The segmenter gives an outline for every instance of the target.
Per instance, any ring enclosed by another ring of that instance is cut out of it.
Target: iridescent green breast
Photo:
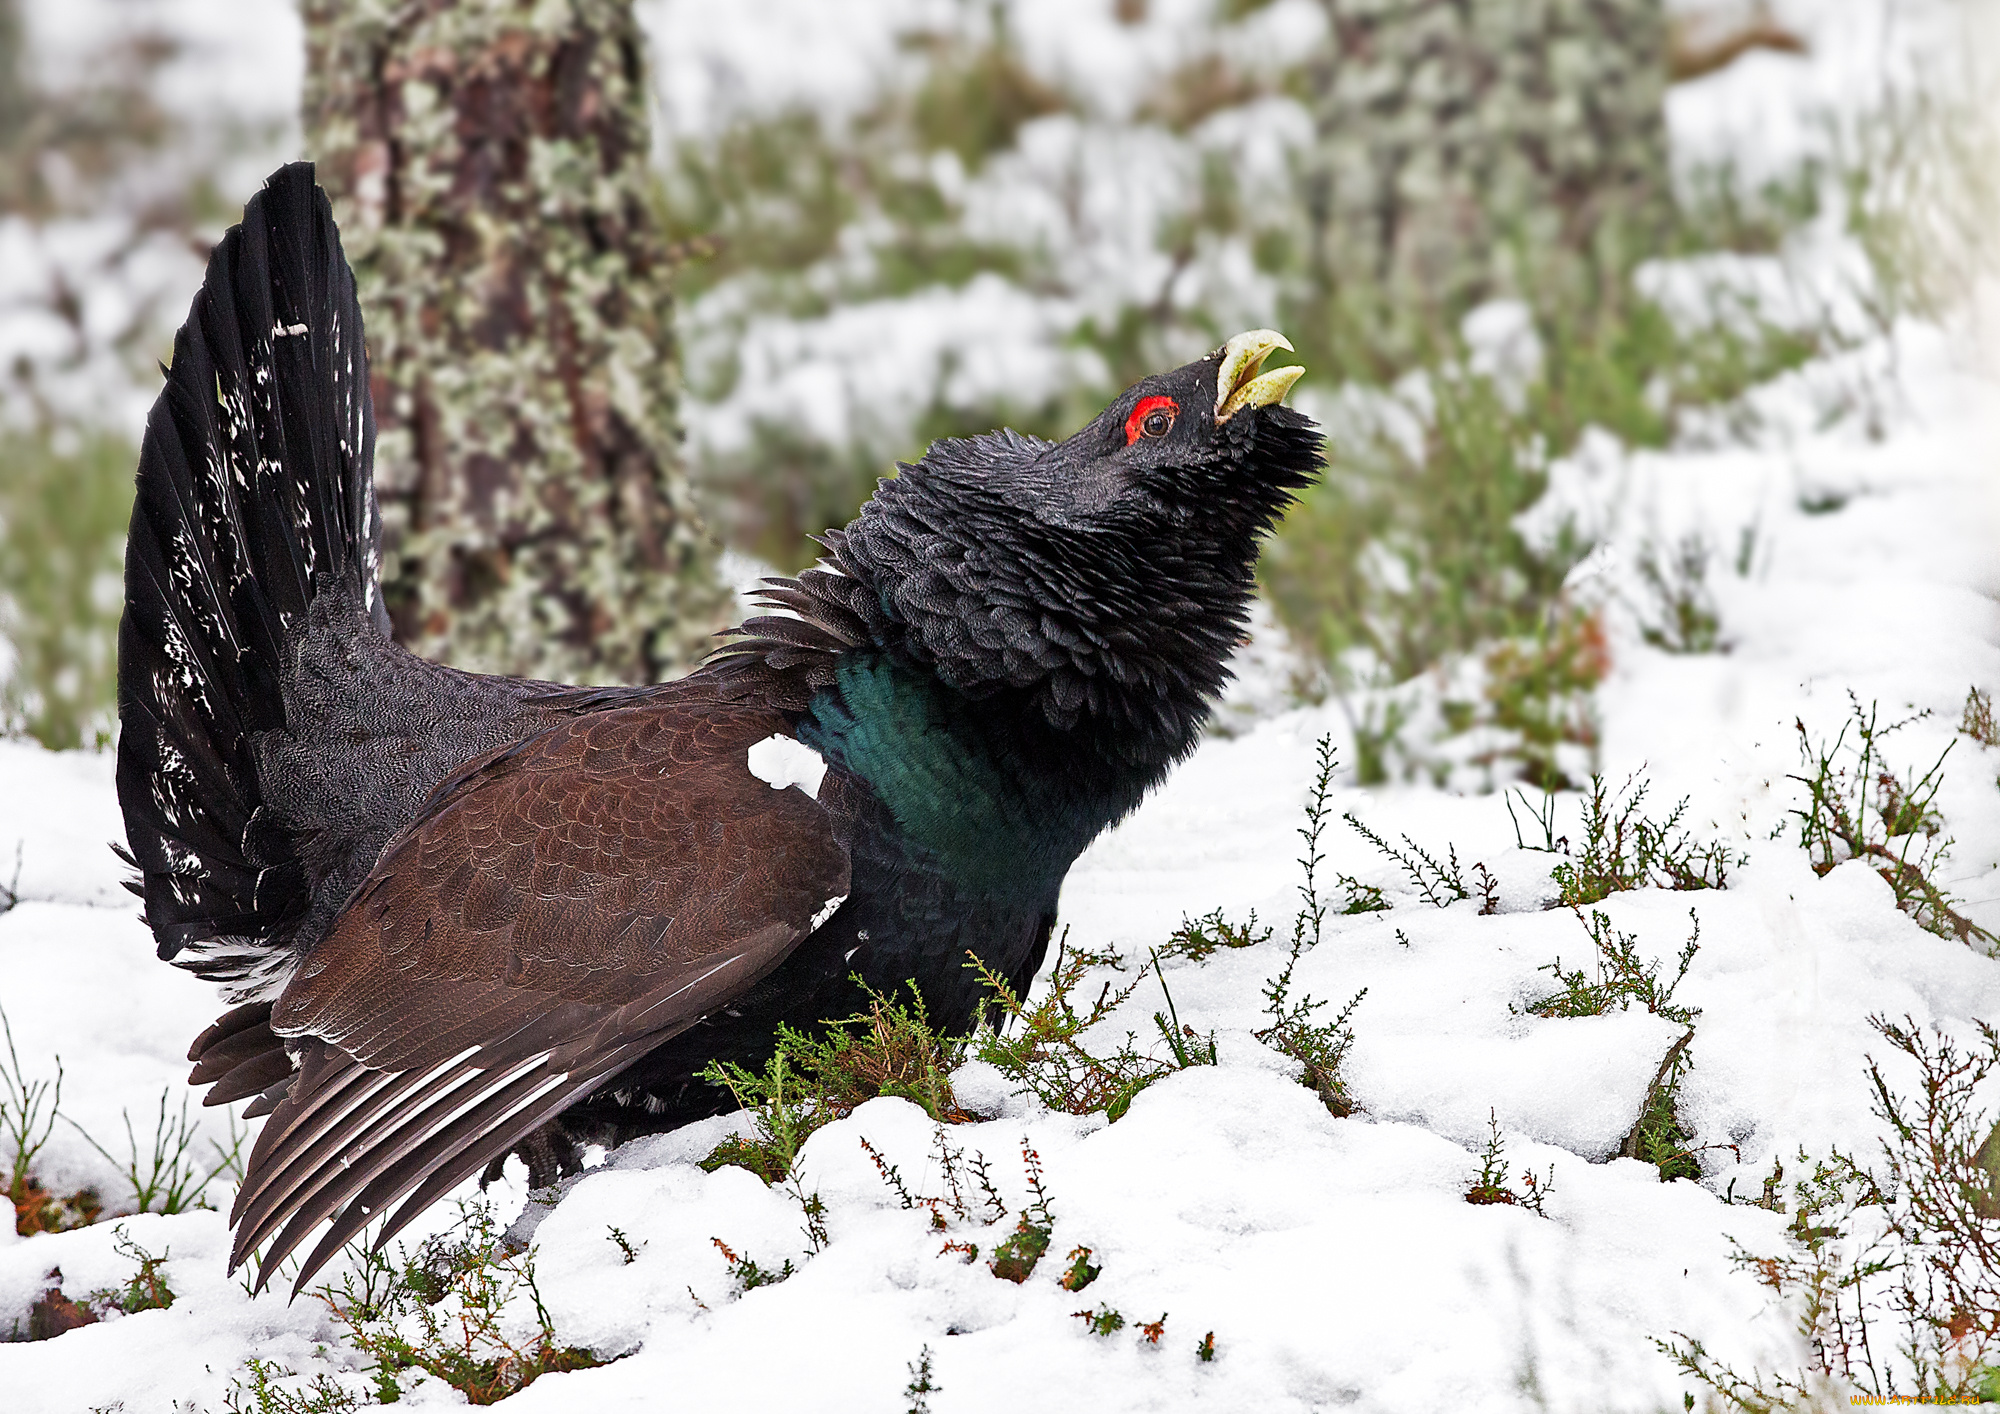
[[[999,701],[969,699],[943,686],[928,674],[883,656],[854,656],[839,667],[834,687],[816,696],[799,736],[839,766],[866,781],[893,816],[907,844],[929,856],[960,885],[1001,898],[1049,898],[1075,858],[1104,825],[1125,812],[1132,802],[1100,799],[1063,760],[1064,735]]]

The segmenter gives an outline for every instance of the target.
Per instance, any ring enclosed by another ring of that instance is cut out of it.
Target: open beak
[[[1259,370],[1274,349],[1293,351],[1293,346],[1280,334],[1268,328],[1237,334],[1222,347],[1217,379],[1216,424],[1224,422],[1241,409],[1260,407],[1280,402],[1305,370],[1295,365],[1260,374]]]

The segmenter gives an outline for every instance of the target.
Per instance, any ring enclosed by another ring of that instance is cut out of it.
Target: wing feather
[[[373,1245],[378,1251],[395,1232],[452,1189],[485,1167],[496,1147],[495,1136],[504,1136],[497,1149],[502,1153],[651,1048],[649,1043],[627,1047],[584,1077],[557,1075],[560,1084],[528,1087],[538,1077],[531,1074],[515,1085],[521,1089],[497,1095],[479,1110],[464,1115],[450,1127],[432,1134],[423,1146],[382,1170],[336,1219],[304,1265],[293,1292],[296,1296],[307,1276],[392,1203],[406,1199],[384,1224]]]
[[[747,748],[786,726],[774,711],[683,697],[576,717],[464,771],[390,847],[269,1011],[268,1031],[288,1039],[302,1062],[258,1139],[235,1208],[231,1270],[263,1243],[257,1286],[324,1221],[333,1224],[302,1265],[299,1288],[354,1234],[401,1201],[376,1238],[377,1246],[438,1197],[662,1043],[754,985],[798,945],[849,886],[849,861],[824,807],[800,790],[774,789],[748,771]],[[242,1091],[266,1074],[256,1045],[217,1034],[210,1071]],[[217,1028],[254,1026],[231,1013]]]
[[[239,1241],[254,1247],[290,1218],[275,1247],[263,1255],[259,1276],[274,1268],[324,1217],[347,1203],[385,1169],[434,1140],[468,1114],[503,1116],[515,1101],[526,1102],[537,1085],[544,1089],[563,1078],[548,1074],[545,1055],[529,1055],[505,1067],[481,1068],[468,1063],[451,1066],[442,1075],[405,1077],[379,1071],[391,1082],[372,1093],[369,1103],[288,1170],[287,1175],[244,1215]]]
[[[339,1062],[340,1102],[319,1108],[310,1122],[293,1127],[287,1144],[274,1147],[272,1153],[283,1155],[283,1162],[273,1161],[260,1173],[253,1171],[238,1197],[232,1216],[238,1227],[237,1243],[246,1250],[262,1241],[284,1215],[314,1194],[342,1164],[342,1151],[374,1134],[378,1119],[401,1098],[419,1090],[426,1079],[440,1079],[435,1068],[405,1072],[380,1071]],[[480,1072],[463,1063],[445,1079],[469,1079]]]

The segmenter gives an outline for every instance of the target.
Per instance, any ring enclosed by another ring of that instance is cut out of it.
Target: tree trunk
[[[1667,77],[1667,32],[1661,0],[1325,0],[1332,40],[1313,77],[1317,142],[1304,173],[1317,304],[1308,319],[1342,372],[1381,377],[1448,347],[1463,313],[1489,297],[1532,297],[1542,314],[1556,300],[1575,312],[1618,297],[1633,262],[1657,248],[1670,212],[1663,102]]]
[[[421,654],[476,670],[571,681],[654,681],[686,667],[718,625],[724,595],[714,573],[712,543],[694,511],[679,448],[677,359],[672,336],[671,258],[654,217],[642,40],[626,0],[306,0],[308,146],[335,206],[364,307],[379,428],[375,479],[385,524],[384,590],[399,639]]]

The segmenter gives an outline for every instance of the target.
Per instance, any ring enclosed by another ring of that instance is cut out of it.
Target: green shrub
[[[1721,250],[1745,254],[1773,254],[1779,252],[1790,234],[1808,227],[1822,212],[1827,172],[1823,163],[1810,158],[1787,171],[1770,176],[1752,186],[1735,159],[1692,163],[1676,175],[1676,228],[1669,244],[1669,253],[1687,257]]]
[[[1379,852],[1400,866],[1426,902],[1435,907],[1444,908],[1454,902],[1471,898],[1454,845],[1448,845],[1447,863],[1441,864],[1426,850],[1404,833],[1401,837],[1404,846],[1399,850],[1349,812],[1342,817],[1348,825]],[[1351,884],[1348,913],[1377,911],[1373,905],[1380,902],[1380,890],[1373,890],[1373,900],[1358,895]]]
[[[1610,659],[1600,615],[1573,609],[1560,609],[1549,614],[1534,634],[1495,643],[1484,655],[1483,709],[1467,715],[1467,726],[1483,723],[1504,733],[1509,744],[1473,758],[1489,770],[1505,758],[1517,761],[1524,780],[1547,791],[1567,788],[1572,784],[1565,766],[1565,748],[1579,748],[1594,765],[1600,736],[1593,691],[1609,671]]]
[[[864,1136],[859,1143],[904,1210],[926,1210],[932,1232],[949,1233],[958,1224],[993,1225],[1008,1215],[1008,1207],[993,1182],[985,1154],[952,1146],[941,1123],[933,1136],[942,1193],[925,1197],[911,1193],[899,1170]],[[1026,1282],[1048,1250],[1055,1221],[1045,1184],[1042,1159],[1025,1135],[1021,1141],[1022,1162],[1031,1198],[1018,1215],[1014,1229],[994,1245],[988,1268],[995,1277],[1018,1285]],[[1080,1247],[1071,1251],[1071,1267],[1061,1282],[1065,1289],[1077,1290],[1094,1279],[1100,1269],[1089,1264],[1090,1249]],[[979,1259],[980,1246],[964,1239],[947,1240],[937,1255],[957,1254],[968,1264]]]
[[[1052,278],[1049,255],[968,232],[955,184],[932,159],[950,153],[966,172],[1013,146],[1024,122],[1069,107],[1069,99],[1029,71],[1000,18],[983,34],[915,33],[905,36],[908,60],[857,114],[835,125],[803,109],[746,118],[714,137],[678,144],[663,175],[658,215],[685,263],[677,284],[684,305],[695,311],[688,376],[691,392],[707,401],[726,399],[743,373],[733,348],[758,317],[817,318],[841,306],[963,285],[984,274],[1045,286]],[[786,422],[759,420],[741,448],[709,456],[695,469],[728,542],[789,572],[810,563],[818,551],[807,537],[846,522],[899,460],[913,459],[936,437],[985,432],[1004,423],[1028,433],[1062,435],[1094,414],[1108,388],[1073,388],[1052,407],[962,407],[947,403],[942,388],[953,370],[939,367],[934,386],[909,426],[867,421],[879,408],[858,406],[850,435],[835,442]],[[729,300],[705,307],[701,297],[728,284]]]
[[[774,1051],[761,1074],[733,1062],[712,1062],[701,1072],[704,1081],[727,1090],[753,1118],[753,1133],[726,1138],[701,1164],[709,1172],[728,1164],[747,1168],[770,1184],[783,1183],[792,1172],[800,1147],[813,1132],[877,1096],[892,1095],[913,1101],[935,1120],[958,1123],[970,1118],[956,1103],[949,1075],[965,1058],[967,1041],[941,1036],[929,1022],[924,1002],[912,983],[907,1004],[865,988],[870,998],[868,1011],[828,1023],[816,1035],[781,1026]]]
[[[1400,699],[1371,697],[1363,705],[1361,714],[1357,719],[1350,708],[1348,716],[1356,756],[1355,771],[1357,783],[1363,786],[1384,784],[1391,778],[1390,763],[1392,754],[1402,750],[1407,757],[1401,738],[1403,730],[1409,723],[1410,707]]]
[[[1518,387],[1477,372],[1462,340],[1442,338],[1425,358],[1420,386],[1381,387],[1410,369],[1344,355],[1338,336],[1306,360],[1315,381],[1373,383],[1375,391],[1350,400],[1332,431],[1331,468],[1323,483],[1305,493],[1265,555],[1260,579],[1292,639],[1327,671],[1335,688],[1393,685],[1478,653],[1486,658],[1487,702],[1471,704],[1452,731],[1485,724],[1517,735],[1513,749],[1530,779],[1551,787],[1565,778],[1554,749],[1564,743],[1595,747],[1589,699],[1607,664],[1600,624],[1562,596],[1563,577],[1590,547],[1573,526],[1531,543],[1516,522],[1545,492],[1550,461],[1572,453],[1587,428],[1600,427],[1629,446],[1661,447],[1694,430],[1748,431],[1755,419],[1744,393],[1839,343],[1825,320],[1786,322],[1748,293],[1712,282],[1696,315],[1650,296],[1635,277],[1638,262],[1656,254],[1772,248],[1813,216],[1815,185],[1811,171],[1748,194],[1735,174],[1717,169],[1689,184],[1675,232],[1664,248],[1597,251],[1588,282],[1526,266],[1519,281],[1540,355],[1539,368]],[[1711,651],[1721,643],[1713,607],[1684,557],[1664,563],[1652,561],[1666,604],[1650,635],[1676,651]],[[1388,778],[1386,763],[1357,730],[1363,784]],[[1402,722],[1369,723],[1372,738],[1393,739]]]
[[[996,1277],[1018,1284],[1024,1283],[1046,1253],[1052,1234],[1053,1218],[1047,1208],[1046,1197],[1040,1186],[1038,1169],[1033,1171],[1036,1199],[1018,1216],[1016,1229],[995,1246],[990,1269]]]
[[[1349,1023],[1367,988],[1357,991],[1330,1021],[1314,1021],[1314,1015],[1328,1004],[1305,993],[1293,994],[1293,972],[1305,953],[1320,946],[1328,907],[1316,891],[1317,871],[1324,861],[1319,840],[1330,808],[1327,798],[1336,761],[1330,738],[1322,737],[1317,744],[1315,776],[1305,806],[1306,822],[1298,831],[1305,849],[1300,860],[1303,876],[1299,886],[1300,904],[1285,964],[1263,987],[1269,1024],[1252,1034],[1257,1040],[1300,1064],[1300,1082],[1313,1090],[1331,1114],[1339,1118],[1353,1114],[1357,1108],[1348,1091],[1341,1069],[1355,1038]],[[1351,889],[1349,914],[1356,911]]]
[[[1642,811],[1649,784],[1631,776],[1616,793],[1609,791],[1603,778],[1593,775],[1582,805],[1580,844],[1553,838],[1553,798],[1545,795],[1542,809],[1529,808],[1543,824],[1549,852],[1559,850],[1567,857],[1552,868],[1551,877],[1558,889],[1557,905],[1578,909],[1600,902],[1613,893],[1650,886],[1683,891],[1725,887],[1730,869],[1747,858],[1716,841],[1698,841],[1682,825],[1689,803],[1685,796],[1663,821],[1652,820]],[[1517,844],[1522,842],[1516,817]]]
[[[1126,1326],[1127,1320],[1121,1313],[1107,1305],[1101,1304],[1096,1309],[1071,1313],[1077,1318],[1084,1321],[1088,1332],[1102,1337],[1109,1337]]]
[[[509,1251],[489,1204],[461,1202],[456,1225],[425,1240],[413,1255],[403,1248],[398,1262],[377,1251],[360,1252],[357,1267],[338,1284],[316,1290],[342,1328],[344,1342],[373,1361],[379,1403],[393,1403],[402,1396],[398,1375],[419,1370],[458,1390],[472,1406],[498,1403],[546,1373],[592,1368],[605,1362],[586,1348],[559,1345],[536,1283],[532,1252]],[[534,1326],[526,1337],[511,1336],[509,1312],[525,1300],[534,1313]],[[239,1380],[236,1389],[257,1399],[270,1380],[253,1366],[247,1391]],[[313,1408],[258,1403],[255,1408]]]
[[[1707,581],[1714,550],[1703,535],[1683,536],[1671,550],[1663,553],[1658,545],[1649,541],[1636,566],[1652,602],[1640,626],[1642,638],[1650,645],[1675,654],[1705,654],[1724,649],[1720,619]]]
[[[1495,1112],[1489,1109],[1489,1137],[1481,1152],[1481,1170],[1464,1191],[1464,1201],[1474,1205],[1516,1205],[1545,1218],[1545,1199],[1553,1189],[1553,1164],[1545,1176],[1525,1168],[1520,1173],[1521,1187],[1518,1191],[1508,1182],[1504,1143]]]
[[[18,1056],[4,1008],[0,1008],[0,1038],[4,1038],[7,1054],[0,1068],[0,1176],[6,1180],[6,1197],[12,1202],[15,1232],[20,1236],[67,1230],[96,1223],[105,1208],[100,1194],[93,1188],[80,1189],[65,1196],[46,1188],[33,1171],[34,1162],[52,1135],[60,1110],[63,1074],[60,1058],[56,1056],[54,1079],[28,1078]]]
[[[114,1251],[134,1263],[135,1270],[121,1287],[94,1292],[89,1302],[101,1309],[115,1309],[126,1314],[171,1307],[176,1295],[167,1285],[162,1270],[170,1254],[170,1249],[154,1256],[131,1238],[122,1224],[114,1229]]]
[[[2000,1033],[1980,1022],[1977,1042],[1967,1048],[1942,1033],[1927,1034],[1909,1017],[1898,1023],[1876,1015],[1869,1023],[1914,1069],[1915,1089],[1901,1092],[1890,1085],[1875,1060],[1868,1063],[1874,1116],[1883,1124],[1877,1167],[1836,1151],[1819,1160],[1798,1156],[1811,1170],[1785,1190],[1783,1164],[1775,1165],[1758,1205],[1790,1214],[1785,1251],[1758,1253],[1737,1245],[1732,1260],[1790,1306],[1811,1364],[1805,1370],[1734,1369],[1684,1332],[1654,1343],[1686,1373],[1711,1391],[1710,1407],[1756,1414],[1783,1409],[1847,1406],[1851,1389],[1876,1402],[1971,1404],[2000,1393],[2000,1132],[1979,1102],[1985,1082],[2000,1069]]]
[[[1335,440],[1333,465],[1323,482],[1303,493],[1266,554],[1260,574],[1279,618],[1302,648],[1331,666],[1359,649],[1374,659],[1387,681],[1400,682],[1485,641],[1534,632],[1569,566],[1562,555],[1540,556],[1513,523],[1546,489],[1546,472],[1522,425],[1491,378],[1445,374],[1430,380],[1431,413],[1421,420],[1421,446],[1412,450],[1389,423],[1365,426]]]
[[[1636,937],[1616,929],[1606,915],[1593,908],[1586,919],[1578,909],[1578,921],[1584,925],[1596,958],[1596,977],[1581,969],[1564,971],[1559,959],[1538,969],[1552,974],[1562,989],[1526,1004],[1521,1011],[1544,1018],[1596,1016],[1629,1009],[1633,1004],[1683,1026],[1691,1026],[1700,1011],[1672,1001],[1699,947],[1700,922],[1690,909],[1693,931],[1679,954],[1677,973],[1663,986],[1660,980],[1661,959],[1642,963],[1636,951]]]
[[[1104,1113],[1113,1121],[1122,1117],[1137,1094],[1153,1082],[1183,1067],[1174,1056],[1163,1058],[1138,1051],[1136,1033],[1129,1033],[1109,1054],[1100,1054],[1085,1045],[1082,1038],[1131,997],[1145,978],[1142,972],[1117,988],[1107,981],[1093,1000],[1081,1004],[1077,991],[1089,973],[1101,967],[1123,970],[1123,958],[1115,952],[1068,948],[1065,934],[1043,996],[1031,1006],[1024,1003],[1006,981],[973,957],[968,963],[978,972],[1000,1014],[998,1026],[982,1030],[975,1042],[977,1057],[995,1066],[1018,1087],[1052,1109],[1073,1114]]]
[[[1990,949],[2000,947],[2000,938],[1959,912],[1954,898],[1930,877],[1948,855],[1952,840],[1942,836],[1943,822],[1936,809],[1944,762],[1956,742],[1949,742],[1926,771],[1893,769],[1884,755],[1886,739],[1929,714],[1923,711],[1885,725],[1879,722],[1879,703],[1865,709],[1850,691],[1850,717],[1830,744],[1810,734],[1801,718],[1796,723],[1804,774],[1789,777],[1806,788],[1806,803],[1792,812],[1799,822],[1799,841],[1820,876],[1847,860],[1864,859],[1890,887],[1900,908],[1930,932]]]
[[[1677,1109],[1681,1083],[1693,1063],[1689,1047],[1695,1033],[1691,1026],[1668,1052],[1649,1087],[1638,1119],[1619,1150],[1622,1157],[1634,1158],[1657,1167],[1661,1182],[1685,1179],[1697,1181],[1703,1176],[1695,1154],[1703,1147],[1695,1144],[1696,1136],[1682,1119]]]
[[[753,1131],[748,1135],[732,1135],[722,1140],[700,1164],[709,1172],[730,1165],[746,1168],[769,1184],[779,1183],[790,1173],[805,1139],[835,1116],[814,1102],[805,1081],[800,1077],[780,1034],[780,1045],[759,1074],[732,1063],[712,1062],[702,1075],[711,1084],[726,1086],[742,1110],[752,1115]]]
[[[1020,126],[1034,118],[1063,110],[1070,105],[1064,95],[1039,79],[1025,66],[1006,29],[1004,9],[994,7],[990,37],[980,43],[932,41],[933,62],[910,107],[911,128],[924,149],[954,151],[968,168],[976,168],[991,154],[1013,148]]]
[[[1927,67],[1919,82],[1890,81],[1870,109],[1825,123],[1832,151],[1830,172],[1841,195],[1845,227],[1868,261],[1869,279],[1855,291],[1878,328],[1886,330],[1905,314],[1938,321],[1953,318],[1965,307],[1966,294],[2000,267],[2000,245],[1992,237],[2000,225],[2000,129],[1985,98],[1992,84],[1974,45],[1966,44]]]
[[[213,1163],[198,1159],[193,1152],[196,1129],[190,1120],[184,1092],[177,1114],[169,1109],[169,1091],[163,1089],[157,1109],[155,1132],[146,1151],[141,1150],[127,1110],[120,1110],[128,1136],[128,1155],[121,1160],[73,1121],[69,1121],[86,1143],[119,1171],[131,1190],[131,1212],[172,1214],[210,1207],[205,1194],[217,1178],[227,1175],[240,1181],[244,1170],[243,1147],[250,1134],[239,1126],[234,1112],[227,1112],[232,1142],[227,1148],[212,1139]]]
[[[296,1372],[276,1362],[253,1357],[246,1362],[247,1380],[238,1376],[224,1396],[224,1408],[231,1414],[351,1414],[362,1406],[360,1398],[340,1385],[332,1376],[323,1373],[315,1375],[299,1390],[283,1388],[282,1383],[299,1379]]]
[[[1673,1000],[1699,948],[1699,919],[1690,909],[1691,935],[1679,953],[1677,970],[1670,982],[1661,983],[1662,960],[1640,961],[1634,936],[1615,929],[1606,915],[1593,909],[1586,919],[1579,908],[1576,916],[1584,924],[1596,955],[1595,977],[1583,969],[1563,970],[1560,957],[1537,970],[1551,972],[1562,988],[1520,1008],[1527,1014],[1550,1019],[1596,1016],[1627,1010],[1635,1004],[1686,1029],[1659,1066],[1642,1102],[1640,1115],[1620,1146],[1619,1154],[1655,1165],[1662,1180],[1701,1178],[1693,1134],[1678,1114],[1679,1086],[1693,1062],[1689,1049],[1700,1010]]]
[[[1072,1249],[1069,1255],[1070,1265],[1059,1280],[1059,1285],[1065,1290],[1074,1293],[1084,1289],[1094,1282],[1101,1273],[1102,1267],[1090,1261],[1093,1255],[1092,1249],[1081,1245]]]
[[[0,691],[0,730],[26,733],[53,750],[110,744],[115,716],[116,631],[122,604],[121,556],[132,503],[135,453],[122,439],[97,433],[75,439],[39,432],[0,436],[0,636],[13,648],[14,660]]]
[[[927,1395],[941,1391],[943,1387],[935,1382],[932,1367],[933,1356],[930,1346],[926,1344],[921,1347],[919,1360],[906,1366],[911,1378],[903,1393],[910,1400],[905,1414],[931,1414]]]
[[[1155,1012],[1153,1018],[1156,1028],[1174,1060],[1176,1068],[1184,1069],[1197,1065],[1218,1065],[1218,1055],[1213,1030],[1204,1038],[1190,1025],[1180,1021],[1158,952],[1154,951],[1152,958],[1155,974],[1160,984],[1167,1009],[1166,1013]]]
[[[739,1297],[751,1290],[784,1282],[796,1273],[795,1264],[786,1258],[778,1269],[763,1266],[745,1254],[739,1254],[719,1238],[711,1238],[712,1242],[727,1263]]]
[[[1204,962],[1218,950],[1252,947],[1269,940],[1273,931],[1268,927],[1259,930],[1254,909],[1245,922],[1240,924],[1226,920],[1223,909],[1217,908],[1197,919],[1184,916],[1181,925],[1157,952],[1156,957],[1185,957],[1198,963]]]
[[[1997,725],[1990,693],[1973,686],[1968,691],[1958,730],[1981,745],[1990,747],[2000,745],[2000,725]]]
[[[1824,347],[1824,335],[1778,325],[1746,298],[1716,289],[1711,314],[1697,327],[1682,328],[1659,303],[1632,293],[1594,309],[1537,308],[1533,324],[1542,350],[1542,370],[1519,396],[1465,367],[1463,350],[1428,370],[1422,395],[1385,394],[1394,412],[1335,429],[1333,468],[1290,515],[1265,560],[1262,577],[1279,615],[1300,645],[1333,666],[1354,649],[1367,650],[1388,682],[1400,682],[1485,642],[1540,634],[1568,570],[1588,547],[1571,533],[1533,547],[1514,523],[1546,490],[1548,461],[1570,453],[1587,427],[1600,426],[1633,446],[1665,446],[1692,412],[1734,405],[1748,389],[1804,362]],[[1414,446],[1405,429],[1413,422],[1420,431]],[[1315,379],[1337,371],[1315,366]]]

